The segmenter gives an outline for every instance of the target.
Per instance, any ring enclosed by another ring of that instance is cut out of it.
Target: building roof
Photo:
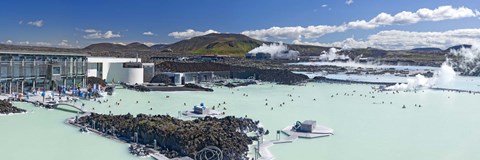
[[[111,63],[117,63],[134,62],[141,62],[141,58],[128,58],[110,57],[92,57],[90,56],[86,58],[88,58],[88,62],[91,63],[106,63],[104,62]]]
[[[88,56],[90,55],[86,53],[82,53],[64,52],[55,52],[37,51],[12,51],[0,50],[0,54],[16,54],[33,55],[54,55],[71,56]]]

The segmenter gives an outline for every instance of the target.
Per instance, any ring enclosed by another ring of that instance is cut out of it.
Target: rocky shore
[[[78,118],[74,123],[78,125],[87,126],[105,134],[112,135],[117,138],[130,143],[139,142],[137,143],[154,148],[167,157],[171,158],[188,156],[194,158],[196,152],[208,146],[215,146],[221,149],[223,153],[224,159],[245,159],[248,151],[248,146],[256,138],[248,137],[246,133],[258,131],[258,121],[254,121],[246,118],[237,118],[230,116],[221,119],[209,117],[190,121],[177,119],[166,115],[161,115],[149,116],[142,114],[135,116],[130,114],[124,115],[107,115],[92,113],[91,115]]]
[[[210,92],[213,92],[214,90],[210,88],[206,88],[198,85],[189,83],[190,84],[185,84],[184,87],[187,88],[199,90]]]
[[[156,84],[138,85],[132,85],[122,84],[125,88],[141,92],[160,91],[202,91],[213,92],[214,90],[210,88],[206,88],[199,85],[188,83],[190,84],[186,84],[183,86],[176,86],[160,84]]]
[[[0,100],[0,114],[8,114],[21,113],[26,112],[26,110],[18,108],[14,106],[6,100]]]
[[[337,79],[333,79],[321,76],[316,76],[311,80],[309,81],[313,82],[334,83],[349,84],[362,84],[379,85],[383,85],[388,86],[397,84],[398,83],[386,82],[375,82],[361,81],[347,80]]]
[[[103,87],[105,87],[107,85],[105,81],[103,79],[96,77],[87,77],[87,84],[98,84],[102,86]]]
[[[150,83],[161,83],[167,85],[174,85],[171,78],[169,76],[162,74],[157,74],[159,75],[155,75],[150,81]]]
[[[245,86],[257,84],[255,81],[247,81],[249,82],[235,83],[228,83],[224,85],[225,87],[232,88],[243,86]]]

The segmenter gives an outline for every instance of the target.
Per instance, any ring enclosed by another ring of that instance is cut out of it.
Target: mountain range
[[[272,42],[257,40],[241,34],[219,34],[214,33],[183,40],[170,44],[160,44],[149,46],[142,43],[136,42],[128,44],[100,43],[90,45],[84,48],[58,48],[48,47],[24,46],[0,44],[0,50],[22,50],[37,51],[60,52],[78,52],[87,53],[93,56],[133,57],[137,54],[142,58],[148,58],[152,56],[177,56],[200,55],[222,55],[242,57],[249,51],[263,44],[271,44]],[[437,48],[417,48],[409,50],[392,51],[372,48],[354,49],[342,52],[354,57],[360,55],[367,57],[398,58],[418,58],[426,60],[433,57],[435,59],[443,59],[445,54],[452,49],[468,48],[472,45],[461,44],[463,45],[454,46],[444,50]],[[302,56],[318,56],[324,51],[328,51],[329,47],[305,45],[286,44],[289,48],[300,52]]]
[[[103,43],[93,44],[86,47],[83,49],[90,50],[146,50],[150,49],[158,51],[181,53],[188,53],[196,55],[215,55],[242,56],[249,51],[264,44],[269,44],[274,43],[254,39],[241,34],[217,34],[213,33],[207,35],[195,37],[170,44],[162,44],[154,45],[150,47],[136,43],[135,45],[130,44],[126,45],[107,43]],[[328,47],[287,44],[290,49],[296,50],[305,55],[317,55],[323,51],[328,49]]]

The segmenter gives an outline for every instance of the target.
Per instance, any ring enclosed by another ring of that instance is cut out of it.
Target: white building
[[[202,72],[163,72],[162,74],[169,76],[172,80],[174,84],[178,85],[182,85],[186,84],[191,83],[195,84],[203,82],[212,82],[216,80],[227,79],[231,76],[229,71],[204,71]]]
[[[145,77],[144,72],[148,72],[146,77],[153,77],[154,71],[153,64],[149,63],[142,64],[141,59],[137,58],[126,58],[104,57],[88,57],[88,65],[87,74],[90,78],[92,76],[101,78],[109,82],[115,81],[116,82],[122,82],[130,84],[141,84],[145,81],[149,81],[151,79],[144,79]],[[144,65],[149,69],[144,70]]]

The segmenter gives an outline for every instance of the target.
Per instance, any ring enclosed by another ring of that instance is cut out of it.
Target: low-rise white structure
[[[137,58],[126,58],[104,57],[88,57],[88,66],[87,75],[90,77],[97,77],[105,80],[108,82],[116,81],[114,82],[123,82],[129,84],[141,84],[145,81],[149,81],[153,76],[154,72],[154,65],[151,63],[146,63],[142,64],[141,59]],[[144,70],[145,66],[148,69]],[[150,79],[144,79],[149,77]]]
[[[177,85],[182,85],[190,83],[197,84],[195,83],[208,82],[212,82],[216,80],[224,79],[228,79],[230,76],[230,72],[228,71],[204,71],[202,72],[163,72],[162,74],[169,76],[172,80],[173,83]]]

